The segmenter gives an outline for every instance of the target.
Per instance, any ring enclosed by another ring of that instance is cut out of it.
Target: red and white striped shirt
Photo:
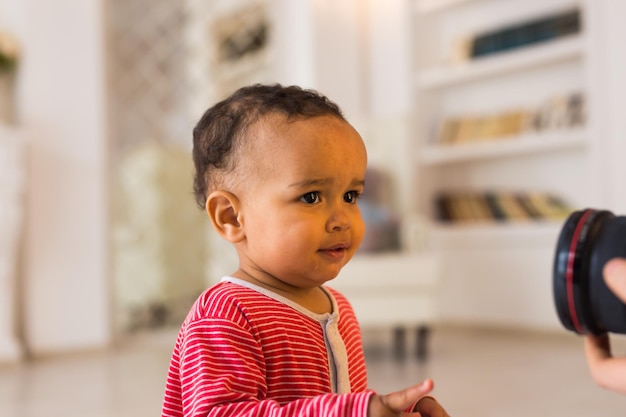
[[[324,315],[312,313],[274,293],[231,278],[227,278],[204,292],[195,303],[180,330],[171,360],[166,385],[162,417],[228,416],[315,417],[366,417],[369,400],[373,392],[367,389],[367,377],[359,325],[349,302],[337,291],[325,287],[333,302],[333,313]],[[326,333],[327,323],[336,319],[336,331],[344,343],[336,350]],[[346,351],[337,355],[332,353],[344,346]]]

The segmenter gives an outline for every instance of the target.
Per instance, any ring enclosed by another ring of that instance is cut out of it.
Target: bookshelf
[[[596,172],[601,153],[597,125],[597,74],[593,43],[597,38],[593,16],[598,3],[587,0],[475,0],[439,1],[417,0],[414,4],[414,74],[414,153],[416,195],[414,201],[414,210],[431,224],[429,243],[442,260],[443,304],[456,307],[445,310],[442,320],[471,320],[486,323],[515,323],[523,326],[558,327],[553,312],[550,288],[552,256],[562,221],[551,219],[532,220],[486,221],[469,223],[439,222],[436,201],[440,193],[493,191],[512,192],[549,193],[559,197],[574,209],[591,205],[603,205]],[[584,97],[585,120],[580,125],[523,131],[515,135],[448,144],[441,140],[440,132],[445,122],[451,119],[494,114],[518,108],[545,110],[545,103],[572,93]],[[579,12],[580,28],[576,33],[471,59],[461,47],[474,37],[540,19],[569,13],[574,10]],[[493,301],[477,290],[493,288]],[[538,312],[534,317],[523,317],[529,309]],[[518,300],[521,293],[528,297],[526,302]],[[502,304],[508,297],[512,302],[508,305]]]
[[[417,198],[417,211],[434,220],[434,199],[437,192],[459,189],[509,189],[517,191],[538,191],[555,192],[573,205],[581,201],[575,196],[580,187],[573,188],[558,178],[551,179],[552,171],[569,172],[574,165],[586,166],[591,132],[588,101],[589,89],[585,71],[589,55],[584,3],[571,0],[506,0],[476,0],[470,1],[435,2],[421,1],[416,2],[416,64],[415,78],[416,114],[417,182],[420,192]],[[491,137],[487,140],[460,141],[451,145],[440,141],[436,134],[447,120],[504,111],[517,108],[536,108],[538,115],[545,103],[574,92],[585,98],[585,119],[581,125],[543,129],[526,129],[519,134],[503,137]],[[459,59],[450,57],[459,41],[483,32],[537,19],[571,12],[578,9],[582,27],[576,33],[476,58]],[[579,180],[580,176],[573,175],[570,180]],[[429,40],[420,45],[419,39]],[[533,174],[524,174],[531,169]]]

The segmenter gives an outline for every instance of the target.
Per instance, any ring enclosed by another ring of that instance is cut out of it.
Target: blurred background
[[[237,267],[234,252],[213,233],[204,213],[196,207],[192,195],[191,128],[206,109],[239,87],[254,82],[277,82],[315,88],[337,102],[365,140],[369,152],[368,192],[362,206],[368,229],[363,248],[334,284],[351,298],[365,329],[395,329],[401,343],[404,329],[450,326],[552,334],[563,333],[554,311],[551,290],[552,258],[561,223],[572,210],[595,206],[626,214],[625,119],[620,110],[626,107],[626,61],[624,16],[626,5],[622,0],[261,0],[0,0],[0,363],[17,363],[120,346],[138,334],[177,328],[200,291]]]

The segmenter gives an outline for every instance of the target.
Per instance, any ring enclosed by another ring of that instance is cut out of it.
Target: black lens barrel
[[[602,275],[602,270],[607,261],[615,257],[626,257],[626,217],[617,217],[607,210],[584,209],[571,214],[566,221],[558,239],[553,268],[553,289],[554,301],[559,319],[565,328],[580,334],[600,334],[608,332],[626,333],[626,306],[607,288]]]

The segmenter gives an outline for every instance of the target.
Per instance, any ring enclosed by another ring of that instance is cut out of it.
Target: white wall
[[[312,5],[310,0],[274,0],[272,9],[275,21],[281,23],[273,28],[273,38],[276,54],[276,64],[273,70],[276,75],[276,81],[286,85],[293,85],[310,86],[314,85],[315,77],[313,47],[313,32]]]
[[[103,23],[102,2],[98,0],[55,0],[21,0],[12,4],[15,27],[24,51],[19,84],[19,114],[29,145],[27,205],[22,292],[22,312],[26,344],[31,353],[36,355],[71,350],[98,348],[110,342],[108,265],[107,260],[107,213],[108,209],[106,176],[107,156],[105,113]],[[4,7],[9,0],[0,3],[0,16]]]
[[[410,214],[414,193],[401,190],[415,190],[414,175],[414,138],[412,126],[414,118],[413,90],[412,29],[412,2],[403,0],[368,0],[369,6],[365,18],[367,34],[364,65],[366,69],[364,85],[367,90],[366,103],[366,117],[370,121],[363,133],[366,138],[371,166],[381,166],[390,171],[393,179],[391,186],[395,200],[389,204],[405,218]]]
[[[275,31],[277,46],[277,77],[280,82],[291,82],[318,89],[340,105],[349,121],[360,131],[367,145],[370,164],[374,166],[383,166],[392,173],[394,190],[412,189],[412,163],[411,159],[410,114],[412,109],[411,28],[411,1],[401,0],[276,0],[278,26]],[[396,200],[390,204],[402,213],[408,212],[412,195],[395,191]]]
[[[16,31],[26,52],[21,70],[19,111],[29,139],[30,157],[26,244],[24,252],[23,315],[28,346],[33,353],[40,354],[105,346],[110,342],[110,291],[108,278],[107,217],[107,156],[105,111],[103,25],[102,0],[19,0],[0,0],[0,24]],[[366,119],[371,116],[380,124],[362,124],[373,138],[371,152],[384,154],[380,161],[401,161],[402,154],[388,151],[399,137],[407,147],[410,137],[405,112],[411,99],[411,74],[408,50],[410,46],[407,2],[378,0],[337,2],[328,0],[288,0],[297,17],[293,22],[294,39],[283,39],[290,53],[282,59],[291,66],[284,67],[283,79],[320,88],[344,107],[349,117]],[[622,74],[626,59],[619,42],[625,31],[619,18],[626,10],[622,0],[606,0],[607,42],[606,47],[607,81],[607,133],[612,152],[607,152],[612,174],[610,188],[613,207],[626,211],[626,165],[620,161],[626,150],[625,123],[619,112],[626,106],[626,87]],[[476,315],[476,302],[486,297],[485,288],[465,288],[468,292],[461,295],[469,304],[442,305],[448,316],[478,321],[487,319]],[[397,175],[406,179],[411,169],[408,165],[396,164]],[[537,311],[529,316],[531,324],[543,325]],[[528,295],[545,290],[528,283]],[[312,21],[306,13],[314,13]]]
[[[626,70],[626,48],[622,45],[626,35],[626,27],[622,18],[626,15],[626,3],[622,0],[605,0],[605,7],[600,11],[604,14],[599,18],[606,23],[603,27],[605,38],[598,40],[602,53],[603,60],[599,63],[600,67],[598,70],[602,73],[602,78],[605,82],[606,114],[606,132],[610,149],[607,155],[607,161],[610,167],[608,171],[609,191],[609,207],[618,214],[626,215],[626,118],[623,111],[626,107],[626,79],[624,75]]]

